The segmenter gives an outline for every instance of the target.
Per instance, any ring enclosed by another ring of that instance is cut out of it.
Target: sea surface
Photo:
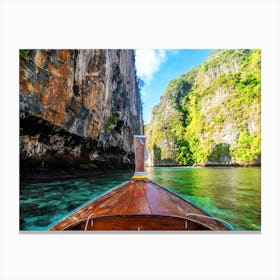
[[[201,168],[174,167],[170,168],[147,168],[148,177],[163,186],[196,204],[217,217],[226,221],[232,225],[235,230],[261,230],[261,169],[256,167],[248,168]],[[53,182],[22,183],[20,187],[20,230],[45,230],[53,223],[71,211],[83,204],[101,195],[132,177],[133,173],[117,173],[77,179],[52,181]]]

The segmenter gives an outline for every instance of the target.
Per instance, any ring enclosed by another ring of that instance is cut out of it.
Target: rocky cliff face
[[[137,83],[133,50],[20,50],[20,145],[21,169],[33,167],[47,169],[55,168],[70,169],[76,168],[83,169],[95,168],[99,169],[122,168],[130,167],[134,164],[133,147],[133,134],[143,134],[142,107]]]
[[[260,165],[260,100],[261,96],[260,79],[260,50],[217,50],[212,53],[206,61],[188,73],[170,82],[158,105],[153,110],[153,115],[151,123],[146,130],[148,138],[147,144],[151,155],[149,164],[162,165],[175,165],[179,164],[190,165],[194,164],[205,165]]]

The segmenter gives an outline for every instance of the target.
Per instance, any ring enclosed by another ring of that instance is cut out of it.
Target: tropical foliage
[[[161,160],[176,164],[190,165],[195,164],[206,164],[210,161],[220,163],[226,162],[237,163],[260,163],[261,148],[260,125],[261,79],[261,50],[215,50],[203,64],[170,82],[158,105],[153,108],[152,120],[146,131],[148,138],[147,145],[151,152],[157,149],[157,160],[159,149]]]

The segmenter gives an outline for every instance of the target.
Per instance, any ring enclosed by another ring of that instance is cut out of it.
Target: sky
[[[144,85],[141,89],[141,97],[143,104],[143,112],[144,124],[148,124],[151,119],[152,108],[159,103],[161,95],[163,94],[171,80],[179,76],[188,72],[188,71],[202,63],[209,55],[213,51],[208,49],[186,50],[158,50],[152,49],[144,50],[136,50],[136,62],[137,76],[141,78],[144,82]]]

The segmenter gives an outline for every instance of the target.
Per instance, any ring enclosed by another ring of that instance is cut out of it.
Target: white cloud
[[[141,96],[144,97],[146,96],[146,92],[142,90],[139,92],[141,92]]]
[[[137,76],[141,78],[146,84],[149,84],[154,74],[159,70],[160,66],[166,59],[166,51],[164,50],[136,50],[136,62]]]

